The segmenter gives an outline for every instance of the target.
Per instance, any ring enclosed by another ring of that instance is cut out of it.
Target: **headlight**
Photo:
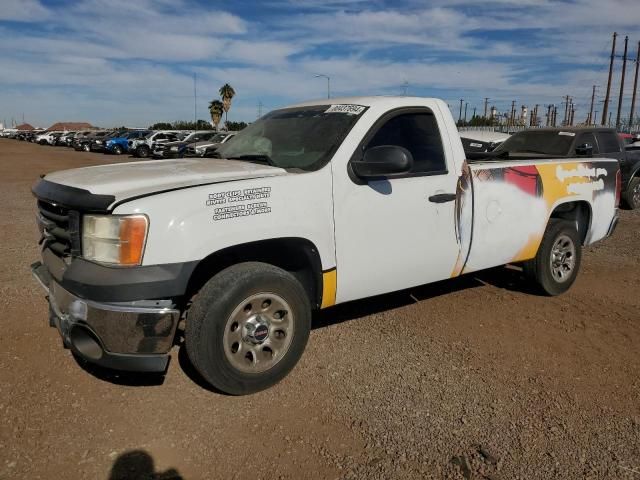
[[[142,261],[148,228],[149,221],[146,215],[85,215],[83,219],[82,234],[82,254],[85,259],[103,263],[127,266],[140,265]]]

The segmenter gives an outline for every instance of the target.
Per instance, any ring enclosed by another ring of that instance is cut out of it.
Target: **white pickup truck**
[[[543,158],[467,163],[457,128],[445,103],[437,99],[402,97],[358,97],[303,103],[268,113],[218,149],[220,157],[149,161],[81,168],[48,174],[35,183],[43,258],[31,268],[48,293],[51,325],[58,328],[65,344],[79,357],[112,368],[137,371],[164,371],[182,318],[187,355],[208,383],[229,394],[246,394],[267,388],[283,378],[301,357],[310,333],[312,310],[428,283],[504,264],[523,264],[525,274],[549,295],[564,293],[577,277],[582,247],[609,236],[616,226],[620,184],[618,161],[601,158]]]

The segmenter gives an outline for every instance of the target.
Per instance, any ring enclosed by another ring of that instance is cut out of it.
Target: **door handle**
[[[448,202],[453,201],[456,199],[456,194],[452,193],[441,193],[443,194],[438,194],[427,197],[429,201],[435,203],[444,203]]]

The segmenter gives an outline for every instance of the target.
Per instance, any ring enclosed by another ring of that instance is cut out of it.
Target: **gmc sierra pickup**
[[[83,168],[47,174],[35,184],[43,259],[32,266],[33,274],[48,291],[50,324],[58,329],[64,342],[78,357],[112,368],[139,371],[165,371],[179,322],[184,318],[186,351],[194,366],[210,384],[229,394],[248,394],[274,385],[293,368],[303,353],[310,331],[312,310],[510,263],[523,264],[525,274],[547,295],[561,294],[572,285],[580,268],[581,248],[609,236],[616,225],[620,186],[619,164],[615,159],[553,158],[467,163],[456,125],[445,103],[437,99],[402,97],[357,97],[303,103],[268,113],[218,149],[219,157],[136,162]]]

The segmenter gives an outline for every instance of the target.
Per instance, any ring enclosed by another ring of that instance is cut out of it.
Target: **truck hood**
[[[100,195],[113,195],[117,202],[133,197],[137,197],[174,189],[239,180],[283,175],[287,173],[284,169],[246,161],[204,158],[191,158],[187,159],[144,161],[89,167],[61,171],[48,174],[44,177],[46,181],[81,189]]]

